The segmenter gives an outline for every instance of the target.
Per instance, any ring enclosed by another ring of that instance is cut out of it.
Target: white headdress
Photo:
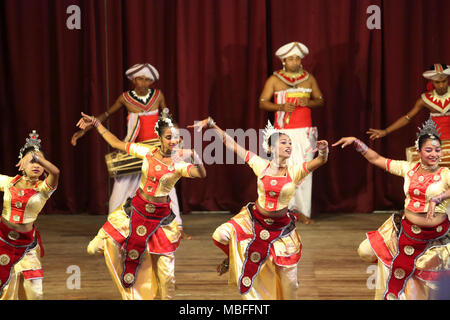
[[[450,67],[444,64],[434,64],[431,68],[423,73],[423,77],[429,80],[439,80],[444,78],[450,76]]]
[[[29,134],[29,138],[26,138],[26,142],[24,146],[20,149],[19,154],[19,159],[22,159],[24,155],[24,151],[30,147],[34,149],[34,151],[40,151],[41,149],[41,141],[42,140],[38,139],[39,135],[36,131],[37,130],[31,130],[33,131]]]
[[[309,54],[309,49],[303,44],[299,42],[292,42],[285,45],[284,45],[277,50],[275,54],[278,58],[282,60],[290,56],[295,55],[299,56],[302,59],[307,55]]]
[[[431,115],[430,118],[426,121],[423,123],[422,128],[418,127],[419,131],[417,134],[417,140],[416,138],[415,144],[416,150],[419,150],[419,139],[421,136],[428,135],[430,139],[440,138],[441,134],[437,128],[437,124],[433,121]]]
[[[174,128],[174,125],[170,116],[168,108],[164,108],[161,115],[156,123],[154,130],[157,135],[159,136],[159,121],[162,121],[166,123],[171,129]]]
[[[281,131],[273,127],[273,126],[269,120],[268,120],[267,124],[264,130],[263,131],[263,144],[262,142],[263,150],[267,153],[271,152],[270,151],[269,142],[270,137],[275,133],[281,133]]]
[[[152,79],[152,81],[157,81],[159,78],[159,74],[155,67],[148,63],[145,63],[141,64],[136,64],[134,65],[125,72],[125,74],[129,80],[132,80],[137,77],[142,76]]]

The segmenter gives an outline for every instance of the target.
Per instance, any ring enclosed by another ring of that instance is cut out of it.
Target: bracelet
[[[100,121],[96,118],[94,117],[90,118],[92,119],[92,126],[96,128],[100,125]]]
[[[357,138],[354,142],[355,147],[356,151],[362,153],[364,155],[368,150],[368,146],[360,140],[358,139]]]
[[[99,134],[103,136],[108,130],[106,128]]]
[[[432,197],[430,200],[430,202],[434,202],[437,205],[441,204],[443,200],[442,198],[442,194],[439,195],[435,197]]]
[[[326,158],[328,157],[329,152],[329,148],[327,147],[326,149],[320,150],[318,151],[319,155],[320,156]]]

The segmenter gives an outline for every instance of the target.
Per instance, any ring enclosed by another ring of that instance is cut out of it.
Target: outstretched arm
[[[321,140],[316,143],[318,151],[318,156],[312,160],[308,162],[307,163],[307,167],[309,171],[313,171],[318,168],[327,163],[329,150],[328,147],[328,142],[325,140]]]
[[[206,176],[206,170],[203,163],[201,158],[196,152],[194,149],[180,149],[176,151],[176,158],[185,162],[189,162],[193,164],[193,165],[189,170],[189,175],[194,178],[205,178]]]
[[[124,142],[119,139],[112,133],[101,124],[99,120],[92,116],[87,115],[82,112],[82,117],[77,124],[78,127],[83,130],[87,127],[91,126],[97,129],[97,130],[109,145],[114,148],[122,151],[126,151],[126,142]]]
[[[425,106],[423,100],[419,99],[411,110],[405,115],[396,120],[396,121],[385,129],[376,129],[370,128],[366,133],[370,135],[369,139],[374,140],[383,137],[403,127],[409,123],[413,117],[419,113],[421,109]]]
[[[108,117],[116,112],[124,105],[122,101],[122,96],[120,96],[116,101],[108,110],[101,114],[95,117],[101,123],[103,123]],[[90,125],[74,133],[71,139],[71,144],[76,147],[77,141],[77,140],[83,136],[88,131],[93,127]]]
[[[209,117],[201,121],[197,122],[193,125],[187,127],[196,128],[199,132],[205,127],[213,128],[217,135],[222,138],[222,141],[228,150],[230,150],[234,152],[243,159],[245,159],[247,152],[247,150],[241,146],[231,137],[218,126],[211,117]]]
[[[343,137],[332,145],[334,147],[340,145],[342,149],[349,145],[354,144],[356,151],[360,152],[370,163],[384,170],[386,165],[386,158],[381,156],[376,152],[370,148],[360,140],[354,137]]]

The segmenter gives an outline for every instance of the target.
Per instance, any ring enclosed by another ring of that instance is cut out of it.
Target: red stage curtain
[[[0,173],[14,175],[18,151],[32,128],[40,133],[47,155],[62,171],[59,188],[47,205],[47,212],[106,214],[109,185],[104,156],[110,149],[97,133],[90,132],[74,147],[69,143],[81,110],[94,115],[104,112],[130,84],[124,76],[125,69],[137,62],[151,62],[160,72],[160,81],[156,84],[164,93],[168,105],[182,128],[211,114],[222,128],[262,128],[270,114],[258,109],[258,98],[267,77],[282,66],[273,53],[280,46],[291,41],[301,41],[309,47],[310,53],[303,61],[304,67],[316,77],[326,100],[326,107],[313,111],[313,121],[319,131],[319,137],[332,143],[342,136],[355,135],[368,142],[365,132],[368,128],[384,128],[408,111],[425,88],[422,71],[435,62],[448,63],[450,50],[445,19],[436,19],[436,12],[447,12],[450,8],[449,1],[427,0],[359,0],[265,0],[127,0],[35,0],[8,0],[0,2],[0,102],[2,111]],[[384,209],[400,209],[403,203],[402,180],[371,166],[352,149],[336,150],[331,148],[329,163],[313,174],[313,215],[322,212],[365,212]],[[208,177],[202,180],[184,180],[177,186],[183,210],[236,210],[256,197],[256,179],[247,165],[207,165]],[[405,147],[413,144],[417,127],[427,116],[424,112],[406,128],[370,145],[385,156],[403,160]],[[377,5],[381,10],[381,30],[369,30],[366,25],[368,5]],[[77,5],[81,11],[81,30],[69,30],[65,21],[71,15],[65,11],[69,5]],[[111,117],[107,125],[120,137],[125,135],[125,111]]]

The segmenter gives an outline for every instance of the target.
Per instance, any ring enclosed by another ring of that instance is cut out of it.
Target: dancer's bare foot
[[[225,258],[217,267],[217,272],[219,276],[220,276],[225,273],[228,272],[229,266],[229,258]]]
[[[181,238],[185,240],[191,240],[192,238],[192,236],[187,234],[182,230],[181,231]]]
[[[298,212],[297,211],[298,217],[298,221],[303,224],[313,224],[316,222],[313,219],[309,218],[302,213]]]

